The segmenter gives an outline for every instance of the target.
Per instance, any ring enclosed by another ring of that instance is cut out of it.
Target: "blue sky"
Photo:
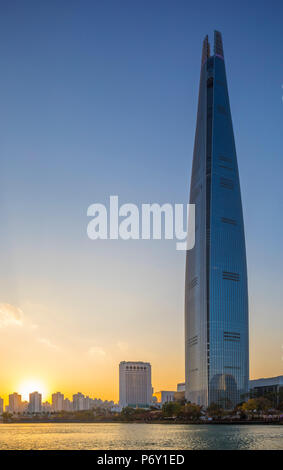
[[[121,202],[143,203],[187,202],[188,196],[196,115],[202,39],[208,33],[212,42],[214,28],[222,32],[241,183],[246,233],[249,276],[251,338],[251,376],[282,373],[282,241],[283,236],[282,207],[283,194],[282,123],[283,102],[282,23],[283,4],[279,1],[205,1],[199,2],[165,0],[75,1],[71,0],[25,1],[2,0],[0,20],[0,142],[1,156],[0,179],[0,207],[2,214],[0,280],[0,302],[17,305],[51,344],[59,345],[65,370],[69,370],[70,352],[75,350],[83,357],[85,344],[104,350],[94,368],[111,370],[105,381],[109,384],[106,398],[118,393],[110,387],[116,379],[116,363],[123,359],[142,359],[152,361],[155,387],[168,389],[183,379],[184,355],[183,340],[184,252],[176,252],[174,242],[143,241],[91,241],[86,237],[87,207],[94,202],[107,203],[110,195],[118,195]],[[54,367],[54,383],[61,384],[57,366],[58,352],[52,364],[49,351],[35,350],[45,368]],[[39,364],[33,362],[32,353],[22,358],[28,374],[39,373]],[[80,379],[90,391],[100,389],[99,380],[90,384],[82,371]],[[9,355],[9,346],[4,344],[0,353]],[[27,339],[16,337],[23,348]],[[112,353],[106,366],[101,361],[108,355]],[[67,372],[65,386],[72,387]],[[7,336],[15,342],[14,330]]]

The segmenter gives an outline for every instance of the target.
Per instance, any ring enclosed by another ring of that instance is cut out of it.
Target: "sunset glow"
[[[184,323],[186,253],[176,249],[176,240],[165,238],[165,219],[162,213],[162,239],[142,238],[142,206],[152,204],[176,206],[188,204],[196,121],[201,59],[201,44],[206,33],[212,37],[214,27],[222,31],[240,177],[247,255],[249,310],[249,378],[254,379],[279,376],[283,370],[282,309],[283,261],[282,238],[283,229],[282,206],[283,196],[282,119],[283,101],[281,47],[283,3],[276,0],[254,8],[247,2],[215,8],[214,2],[188,2],[159,1],[153,2],[45,1],[28,0],[24,2],[2,2],[1,17],[1,169],[0,208],[1,218],[0,245],[1,254],[0,275],[0,394],[5,411],[11,393],[18,393],[28,402],[30,393],[37,391],[42,394],[42,400],[51,402],[53,393],[60,392],[71,401],[78,392],[97,399],[119,402],[119,362],[124,361],[142,361],[151,363],[153,392],[177,390],[177,384],[185,381],[185,346]],[[110,202],[118,201],[118,210],[127,203],[139,209],[139,238],[122,239],[119,229],[128,216],[115,212],[119,222],[110,224]],[[106,238],[92,239],[88,236],[89,223],[94,219],[87,211],[95,203],[107,210]],[[239,171],[222,162],[230,158],[226,149],[215,174],[224,171],[229,179]],[[226,220],[222,229],[238,230],[232,215],[220,213]],[[229,348],[239,343],[228,340]],[[232,298],[228,291],[225,302]]]
[[[35,379],[28,379],[20,384],[18,388],[18,393],[22,396],[22,400],[24,401],[28,401],[29,399],[29,394],[35,391],[37,391],[42,394],[43,400],[45,399],[46,395],[46,388],[44,384],[44,383],[39,380]]]

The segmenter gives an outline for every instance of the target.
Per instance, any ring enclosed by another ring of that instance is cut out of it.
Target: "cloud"
[[[39,328],[37,324],[33,323],[29,317],[23,313],[21,309],[13,305],[6,303],[0,303],[0,330],[6,328],[13,326],[21,327],[21,332],[29,339],[31,334],[34,340],[48,348],[55,351],[59,351],[61,349],[56,345],[48,338],[39,336],[41,332],[36,333]]]
[[[94,346],[90,348],[88,352],[91,357],[102,357],[106,356],[106,352],[100,347]]]
[[[23,326],[24,316],[22,310],[19,308],[10,304],[2,303],[0,303],[0,328],[4,328],[10,326]]]
[[[123,352],[127,351],[128,349],[128,343],[120,341],[117,344],[118,349]]]
[[[37,341],[42,344],[47,346],[49,348],[54,350],[58,350],[60,349],[49,340],[50,339],[39,337],[41,338],[37,338]]]

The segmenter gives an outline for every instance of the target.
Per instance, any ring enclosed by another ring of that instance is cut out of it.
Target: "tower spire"
[[[210,56],[210,45],[208,40],[208,36],[207,34],[203,42],[202,55],[202,66]]]
[[[214,33],[214,54],[217,56],[221,56],[219,57],[224,58],[223,46],[221,33],[220,32],[215,30]]]

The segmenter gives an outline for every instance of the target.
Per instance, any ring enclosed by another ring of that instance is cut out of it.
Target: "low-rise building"
[[[22,401],[21,404],[21,409],[20,411],[23,415],[23,413],[27,413],[29,411],[28,408],[29,410],[29,405],[28,401]]]
[[[162,405],[165,403],[171,402],[174,401],[174,397],[175,391],[161,391],[154,393],[154,395],[152,396],[156,397],[158,403]]]
[[[41,411],[44,413],[50,413],[52,411],[52,407],[50,403],[48,401],[44,401],[46,402],[42,403]]]
[[[273,402],[276,407],[280,401],[283,400],[283,375],[280,376],[266,378],[254,379],[249,381],[249,397],[255,397],[264,396]]]
[[[181,392],[185,391],[185,382],[181,382],[183,383],[178,383],[177,386],[177,392]]]
[[[182,382],[177,384],[177,390],[174,395],[174,400],[180,402],[184,402],[185,400],[185,382]]]

